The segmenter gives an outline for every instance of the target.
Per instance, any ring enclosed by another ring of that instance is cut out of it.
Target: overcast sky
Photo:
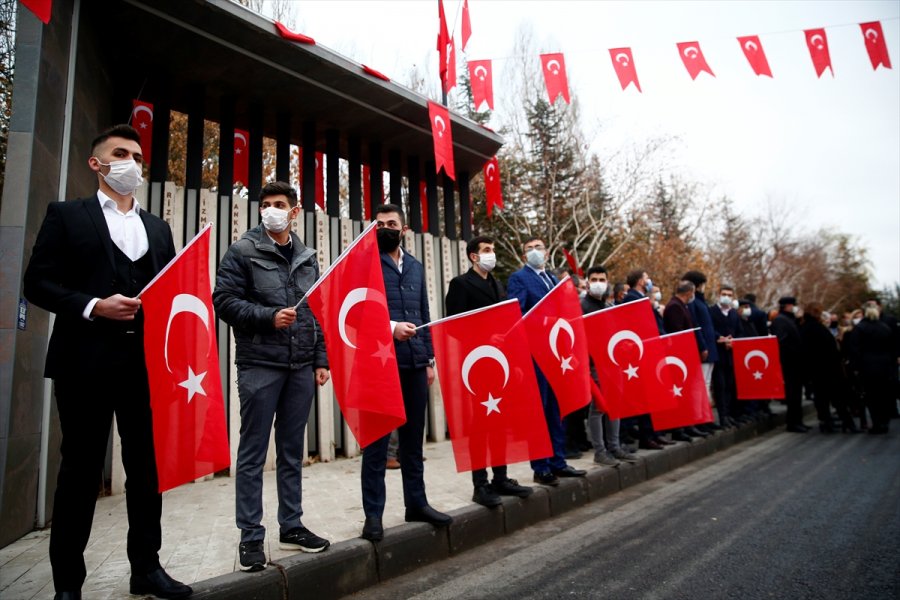
[[[468,60],[494,59],[495,102],[499,105],[505,69],[514,68],[513,43],[522,25],[530,27],[541,52],[564,52],[571,88],[581,104],[583,126],[594,149],[602,155],[625,141],[666,133],[680,137],[677,168],[730,197],[742,214],[760,214],[768,197],[789,203],[810,232],[826,226],[855,235],[869,250],[876,287],[900,282],[900,4],[896,2],[634,2],[469,0],[473,33],[466,50]],[[437,74],[437,0],[300,1],[293,4],[297,30],[315,38],[318,43],[381,71],[401,83],[406,83],[411,65],[427,65],[431,74]],[[872,70],[858,23],[881,20],[893,68]],[[817,78],[806,46],[803,29],[825,27],[835,76]],[[608,48],[631,46],[643,94],[630,87],[623,93],[610,63]],[[740,49],[736,36],[759,34],[775,78],[755,77]],[[675,43],[697,40],[716,78],[702,74],[693,82],[680,62]],[[461,1],[447,0],[444,9],[459,41]]]

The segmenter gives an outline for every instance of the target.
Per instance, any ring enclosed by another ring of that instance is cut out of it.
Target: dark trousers
[[[566,446],[568,450],[577,451],[581,450],[589,445],[585,423],[589,415],[589,406],[586,405],[580,409],[574,411],[564,418],[564,423],[566,434]]]
[[[145,574],[159,568],[158,552],[161,546],[161,495],[158,490],[147,377],[143,356],[138,351],[132,360],[102,373],[75,378],[61,378],[55,381],[55,392],[62,434],[61,452],[62,458],[55,494],[49,552],[56,591],[80,590],[86,575],[83,553],[88,542],[106,454],[112,419],[114,412],[122,444],[122,460],[126,476],[125,490],[128,522],[127,553],[133,574]]]
[[[863,375],[862,379],[866,405],[869,411],[874,429],[887,429],[891,416],[891,406],[896,404],[894,397],[894,381],[883,376],[873,375]]]
[[[405,506],[409,508],[420,508],[427,505],[423,473],[423,440],[428,393],[426,367],[409,369],[399,369],[401,387],[406,415],[406,423],[397,429],[399,437],[398,459],[401,465],[404,499]],[[382,517],[386,499],[385,474],[387,451],[390,435],[388,434],[363,449],[361,476],[362,497],[365,517]]]
[[[472,480],[475,487],[488,484],[488,476],[487,469],[472,470]],[[508,480],[507,470],[507,466],[492,466],[493,476],[493,483],[499,483]]]
[[[544,473],[564,469],[567,465],[565,458],[566,433],[564,425],[561,419],[557,401],[547,380],[540,370],[536,368],[537,383],[541,397],[545,419],[548,429],[553,453],[551,457],[531,461],[531,467],[535,473]]]
[[[802,425],[803,421],[802,406],[802,383],[801,378],[791,373],[785,372],[785,404],[787,405],[786,420],[786,425],[791,426]]]
[[[734,376],[734,371],[733,362],[730,354],[726,354],[724,350],[720,350],[720,360],[714,364],[712,383],[713,391],[713,395],[720,419],[725,416],[733,417],[736,403],[736,384]]]

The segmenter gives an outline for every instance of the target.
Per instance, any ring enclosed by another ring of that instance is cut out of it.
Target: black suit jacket
[[[83,318],[82,314],[89,301],[95,298],[105,298],[115,293],[115,269],[114,246],[98,199],[96,195],[86,198],[49,204],[24,276],[24,293],[28,301],[56,315],[47,355],[45,377],[58,378],[68,375],[83,376],[102,370],[106,364],[117,359],[121,349],[110,340],[108,322],[100,317],[91,321]],[[160,271],[176,254],[169,225],[157,217],[141,209],[139,213],[147,234],[153,273]]]
[[[485,280],[471,268],[467,272],[452,279],[449,284],[446,299],[446,315],[450,316],[492,305],[506,299],[506,294],[502,284],[489,274]]]

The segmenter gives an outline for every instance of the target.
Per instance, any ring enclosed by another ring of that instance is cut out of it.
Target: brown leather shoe
[[[388,458],[386,464],[386,468],[389,469],[400,469],[401,466],[399,460],[395,458]]]

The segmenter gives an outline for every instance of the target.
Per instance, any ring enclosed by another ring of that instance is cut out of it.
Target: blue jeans
[[[428,393],[426,367],[407,369],[399,369],[401,387],[407,422],[397,429],[399,439],[398,458],[400,462],[403,485],[404,503],[407,508],[420,508],[427,505],[424,481],[423,453],[422,449]],[[386,499],[385,470],[390,433],[363,448],[361,475],[362,498],[365,517],[382,518]]]
[[[565,428],[561,419],[557,401],[547,380],[541,371],[535,367],[538,386],[541,397],[544,413],[550,437],[553,453],[550,457],[531,461],[531,467],[535,473],[544,473],[564,469],[567,465],[565,459],[566,447],[566,437]]]
[[[262,493],[263,469],[274,419],[276,455],[276,480],[278,499],[278,519],[281,534],[301,526],[302,466],[304,451],[304,430],[308,420],[315,387],[313,368],[308,365],[297,370],[252,366],[238,366],[238,388],[240,399],[241,429],[236,468],[236,523],[241,532],[241,542],[262,541],[265,537],[265,528],[261,524],[263,513]]]

